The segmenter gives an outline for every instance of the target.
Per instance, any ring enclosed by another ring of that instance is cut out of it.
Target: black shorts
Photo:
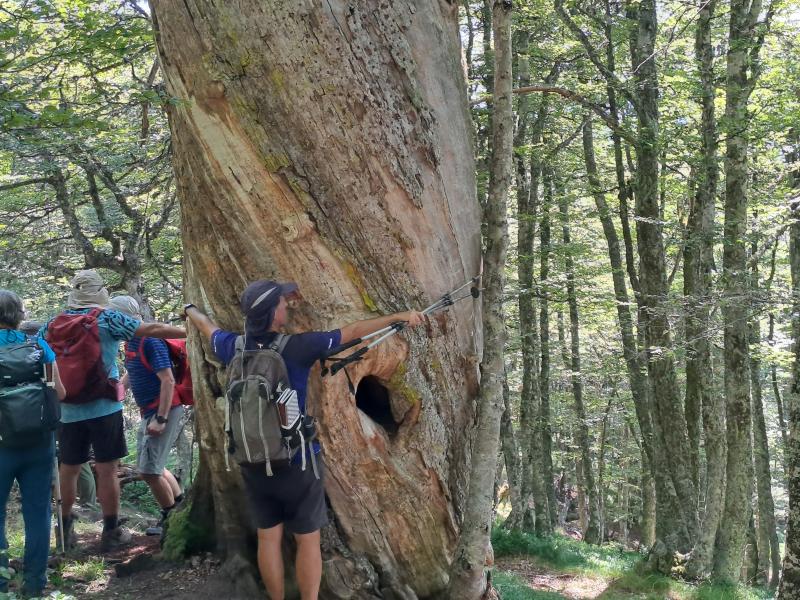
[[[92,419],[62,424],[59,433],[59,445],[61,462],[68,465],[80,465],[88,461],[90,457],[90,446],[93,450],[95,461],[101,463],[109,462],[123,458],[128,454],[124,433],[123,414],[121,410],[109,415]]]
[[[275,469],[272,477],[266,474],[264,466],[242,465],[241,470],[252,513],[258,529],[268,529],[283,523],[286,531],[295,534],[307,534],[321,529],[328,521],[324,490],[324,466],[321,455],[316,456],[320,480],[315,477],[310,460],[307,464],[306,471],[302,470],[300,465],[293,465],[280,469]]]

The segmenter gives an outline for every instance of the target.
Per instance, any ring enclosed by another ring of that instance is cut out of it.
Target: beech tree
[[[449,2],[400,1],[364,7],[348,2],[265,4],[255,1],[178,3],[154,0],[151,5],[159,54],[169,92],[179,100],[170,111],[174,164],[183,218],[186,296],[229,330],[241,327],[237,297],[248,281],[263,277],[298,281],[304,299],[294,311],[293,323],[301,329],[326,329],[379,312],[424,306],[479,272],[480,218],[476,196],[470,125],[457,25],[457,6]],[[321,380],[317,371],[311,373],[311,412],[317,416],[328,467],[326,486],[333,524],[324,530],[324,598],[372,598],[389,591],[397,598],[427,597],[444,590],[464,510],[481,345],[480,311],[464,302],[432,318],[426,332],[395,336],[348,370],[357,391],[350,396],[343,374]],[[221,402],[224,379],[213,355],[191,334],[202,465],[190,518],[193,523],[212,523],[216,543],[228,556],[226,567],[240,594],[252,593],[254,583],[247,558],[251,532],[237,470],[226,471]]]

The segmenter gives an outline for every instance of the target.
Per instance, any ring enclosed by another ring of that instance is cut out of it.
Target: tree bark
[[[483,597],[491,585],[486,568],[490,545],[492,496],[487,492],[493,482],[502,408],[502,386],[504,371],[504,347],[506,339],[503,307],[504,273],[508,242],[507,221],[507,202],[513,171],[512,61],[511,44],[511,1],[494,0],[492,17],[495,46],[494,85],[494,110],[492,132],[492,153],[490,186],[485,215],[486,230],[483,266],[483,326],[485,346],[481,369],[481,381],[478,399],[478,427],[471,458],[469,489],[462,528],[451,566],[447,595],[452,600],[476,600]]]
[[[525,505],[526,513],[520,517],[522,529],[534,529],[539,536],[552,534],[547,508],[546,483],[542,475],[540,441],[537,426],[540,400],[538,379],[539,369],[539,331],[536,321],[536,296],[534,286],[534,248],[539,207],[539,189],[542,173],[542,164],[535,153],[530,156],[530,186],[526,205],[522,204],[518,195],[518,275],[520,290],[518,297],[523,373],[520,414],[520,426],[524,460],[522,485],[524,498],[533,498],[533,514]],[[532,145],[540,144],[548,107],[547,98],[543,98],[531,128]]]
[[[783,562],[783,569],[778,596],[780,600],[800,600],[800,200],[795,198],[790,206],[792,223],[790,229],[790,259],[792,302],[791,318],[793,342],[792,382],[787,399],[789,430],[788,443],[786,449],[786,462],[789,474],[789,503],[787,517],[787,529]],[[795,189],[800,189],[800,176],[793,181]]]
[[[298,281],[305,300],[293,311],[293,325],[300,329],[325,329],[382,312],[423,305],[476,274],[480,260],[479,213],[475,192],[470,125],[459,45],[456,7],[449,4],[406,1],[381,4],[368,11],[350,3],[174,2],[152,1],[159,54],[169,93],[180,101],[170,108],[176,178],[180,194],[184,233],[186,296],[229,330],[241,327],[237,297],[248,281],[265,277]],[[393,423],[389,429],[355,405],[343,377],[310,380],[310,410],[318,417],[328,468],[326,487],[335,523],[324,530],[323,598],[427,597],[445,591],[465,506],[478,384],[477,362],[482,342],[475,306],[463,303],[433,318],[427,330],[390,338],[349,371],[355,383],[370,375],[387,389]],[[197,399],[197,427],[204,467],[191,517],[198,523],[212,523],[218,546],[235,566],[238,558],[252,559],[252,534],[237,469],[225,470],[222,428],[222,371],[207,347],[191,331],[190,344]],[[252,597],[254,589],[245,576],[236,577],[232,596]],[[497,384],[496,406],[501,410],[501,369],[489,379]],[[489,459],[493,476],[497,439],[495,430]],[[491,476],[484,495],[491,496]]]

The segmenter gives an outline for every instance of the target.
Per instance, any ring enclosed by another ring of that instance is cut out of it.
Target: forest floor
[[[695,586],[664,577],[642,574],[637,566],[644,556],[615,545],[596,547],[565,537],[540,538],[520,532],[507,532],[498,528],[492,533],[496,560],[493,581],[503,600],[582,600],[765,600],[774,596],[768,591],[749,587],[725,588],[707,585]],[[159,557],[159,538],[142,535],[143,530],[156,519],[153,515],[129,506],[123,510],[127,525],[135,534],[133,544],[110,555],[99,556],[99,538],[102,525],[95,515],[85,513],[77,525],[80,547],[65,560],[55,561],[49,575],[48,597],[52,599],[133,600],[142,598],[184,600],[217,600],[230,597],[230,585],[218,576],[220,565],[218,558],[208,553],[179,563],[165,561]],[[8,526],[11,566],[18,567],[23,545],[21,518],[10,506]],[[9,599],[15,598],[16,582],[12,581]]]
[[[501,593],[503,600],[581,600],[585,599],[610,600],[764,600],[775,597],[770,591],[746,586],[724,587],[707,584],[697,586],[666,577],[643,573],[639,567],[644,557],[638,553],[624,550],[621,546],[612,544],[596,547],[566,537],[538,538],[532,535],[495,529],[492,538],[496,559],[493,583]]]

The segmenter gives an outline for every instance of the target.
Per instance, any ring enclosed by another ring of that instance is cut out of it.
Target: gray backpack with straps
[[[236,339],[234,357],[227,367],[228,383],[226,394],[226,420],[225,427],[228,440],[228,455],[240,464],[257,465],[263,464],[267,475],[272,476],[272,463],[278,461],[287,465],[302,448],[302,465],[305,470],[306,450],[313,440],[304,436],[304,416],[300,411],[296,391],[290,388],[286,366],[281,354],[292,336],[278,334],[268,347],[251,350],[245,348],[245,339],[242,335]],[[312,449],[311,460],[315,462]]]

